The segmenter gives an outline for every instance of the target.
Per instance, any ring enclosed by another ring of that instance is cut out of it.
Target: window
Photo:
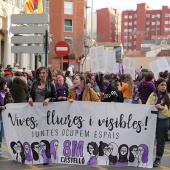
[[[125,14],[124,19],[127,19],[128,17],[128,15],[126,15]]]
[[[132,36],[130,34],[129,39],[132,39]]]
[[[129,32],[132,32],[132,29],[129,29]]]
[[[146,30],[147,31],[151,30],[147,27]]]
[[[138,24],[137,23],[137,21],[134,21],[134,25]]]
[[[155,25],[155,22],[152,22],[152,25]]]
[[[128,32],[128,29],[124,29],[124,32]]]
[[[127,36],[124,36],[125,41],[127,38]]]
[[[152,28],[152,32],[155,32],[155,28]]]
[[[69,2],[65,1],[64,4],[64,14],[67,14],[72,15],[73,13],[73,2]]]
[[[166,12],[164,16],[166,17],[169,17],[169,14],[167,13]]]
[[[49,15],[50,11],[50,6],[49,1],[46,1],[46,13],[48,13]]]
[[[128,24],[128,22],[124,22],[124,26],[127,26]]]
[[[165,24],[168,24],[170,22],[166,21],[165,20]]]
[[[73,48],[73,38],[71,37],[64,37],[64,41],[66,41],[70,47],[70,50],[74,49]]]
[[[146,21],[146,25],[149,25],[150,23],[150,21]]]
[[[136,41],[134,41],[134,45],[136,45]]]
[[[137,18],[137,14],[134,14],[134,18]]]
[[[158,21],[157,20],[156,25],[160,25],[160,21]]]
[[[136,35],[134,35],[134,38],[136,38]]]
[[[160,28],[155,29],[158,31],[156,32],[160,32]]]
[[[155,18],[155,15],[152,15],[152,18]]]
[[[132,26],[132,22],[129,22],[129,26]]]
[[[156,18],[160,18],[160,14],[158,14],[157,13]]]
[[[150,14],[146,14],[146,18],[149,18],[150,16]]]
[[[165,30],[167,32],[168,32],[168,28],[165,27],[164,31]]]
[[[73,30],[73,29],[72,26],[73,28],[72,21],[73,20],[66,19],[65,18],[64,25],[64,31],[67,32],[72,32]]]
[[[129,19],[132,19],[132,15],[129,15]]]
[[[71,37],[64,37],[64,41],[65,41],[69,44],[70,48],[71,51],[73,48],[73,38]]]

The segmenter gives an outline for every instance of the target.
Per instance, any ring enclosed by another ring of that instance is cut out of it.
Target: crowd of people
[[[72,102],[76,100],[81,101],[110,102],[114,102],[134,104],[145,104],[154,105],[158,109],[156,131],[156,158],[154,162],[155,167],[159,166],[164,152],[165,142],[168,138],[169,119],[170,113],[169,115],[170,100],[169,96],[170,90],[170,75],[168,71],[160,72],[157,81],[154,77],[154,75],[151,71],[147,72],[142,72],[140,69],[136,70],[136,78],[137,79],[133,80],[130,74],[118,74],[108,73],[104,74],[99,72],[97,73],[85,72],[87,73],[79,73],[73,74],[69,71],[63,72],[54,70],[52,71],[45,67],[41,67],[34,71],[27,71],[24,67],[22,71],[15,71],[9,64],[4,70],[2,65],[0,65],[0,111],[4,110],[6,103],[19,103],[28,102],[32,107],[34,104],[34,102],[42,102],[43,106],[47,105],[50,102],[56,102],[67,101]],[[0,155],[2,155],[2,149],[1,145],[3,141],[4,135],[2,117],[2,112],[0,112]]]

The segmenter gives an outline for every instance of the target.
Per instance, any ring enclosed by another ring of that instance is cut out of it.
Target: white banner
[[[27,103],[8,104],[6,109],[3,113],[3,119],[7,145],[10,152],[14,160],[25,163],[30,164],[55,163],[90,165],[104,165],[127,166],[134,166],[151,168],[153,165],[153,149],[157,116],[150,112],[156,107],[149,105],[134,105],[118,103],[106,103],[73,101],[73,103],[65,102],[49,103],[48,106],[42,106],[42,103],[34,103],[33,108]]]

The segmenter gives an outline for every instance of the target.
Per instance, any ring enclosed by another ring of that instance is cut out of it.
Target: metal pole
[[[93,44],[93,0],[91,0],[91,48]]]
[[[48,31],[46,29],[45,34],[45,66],[48,67]]]
[[[155,52],[155,58],[157,55],[157,16],[156,18],[156,39]]]

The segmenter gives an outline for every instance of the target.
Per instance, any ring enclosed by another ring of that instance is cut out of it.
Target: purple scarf
[[[95,81],[93,85],[92,83],[91,86],[93,89],[97,84]]]
[[[64,85],[63,83],[63,86],[58,85],[60,84],[56,84],[56,86],[57,92],[61,95],[59,96],[64,96],[65,83]]]
[[[103,88],[105,91],[110,84],[110,82],[106,82],[108,83],[104,82],[104,87]]]
[[[163,98],[164,93],[163,92],[159,92],[159,90],[156,94],[158,98],[158,100],[162,100]]]
[[[76,88],[76,100],[80,100],[80,96],[83,91],[84,91],[85,87],[84,87],[81,89]]]
[[[0,105],[3,106],[4,104],[5,95],[5,91],[4,90],[0,90]]]

